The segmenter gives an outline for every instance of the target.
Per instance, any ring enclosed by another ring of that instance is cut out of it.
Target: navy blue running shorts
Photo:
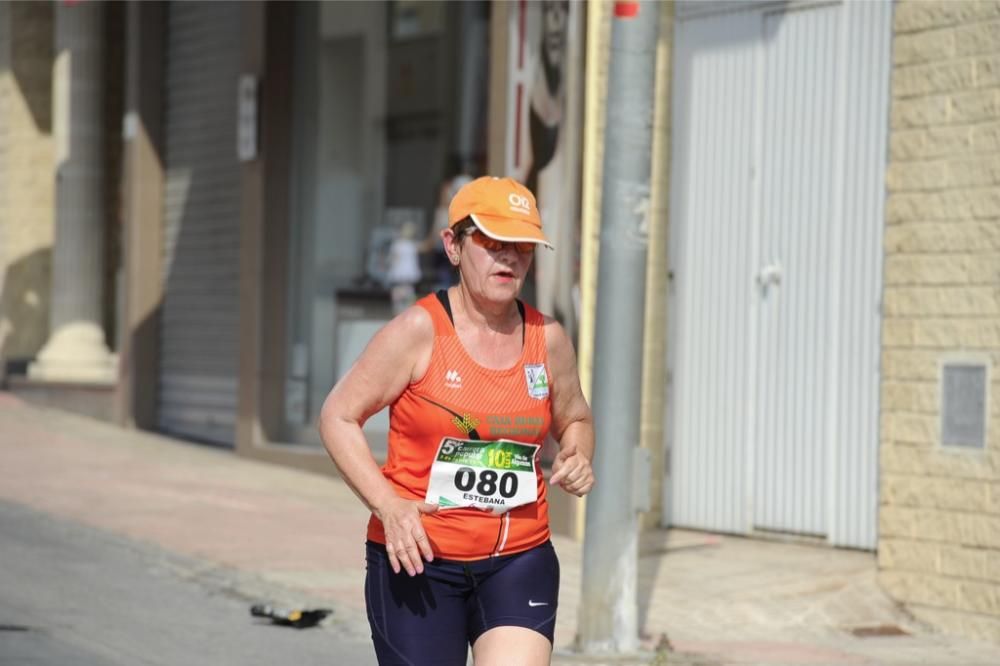
[[[424,565],[424,573],[411,577],[403,569],[398,575],[392,571],[384,545],[369,541],[366,548],[367,570],[365,589],[368,617],[379,665],[434,666],[465,666],[468,648],[487,630],[503,626],[524,627],[538,632],[553,642],[559,583],[559,563],[552,544],[548,541],[528,551],[468,562],[438,559]]]

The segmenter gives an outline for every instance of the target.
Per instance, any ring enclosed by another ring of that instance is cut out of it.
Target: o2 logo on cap
[[[508,202],[510,203],[512,210],[526,214],[530,214],[530,206],[531,208],[530,200],[525,196],[513,192],[508,195]]]

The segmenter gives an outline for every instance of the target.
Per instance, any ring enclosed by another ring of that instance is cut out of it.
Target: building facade
[[[0,358],[26,360],[34,357],[48,337],[54,184],[52,177],[52,71],[53,9],[49,3],[19,3],[0,6],[0,169],[0,220]]]
[[[531,171],[531,140],[520,132],[535,94],[560,101],[558,166],[579,183],[579,198],[549,199],[565,252],[542,266],[530,289],[576,329],[581,376],[589,393],[594,352],[603,144],[613,3],[399,2],[382,3],[0,3],[0,350],[10,390],[122,423],[234,448],[242,456],[333,472],[312,425],[327,391],[391,314],[382,247],[403,228],[430,233],[443,184],[456,173],[515,172],[544,184],[561,180]],[[998,165],[1000,2],[817,2],[643,2],[659,23],[643,364],[640,444],[651,452],[652,510],[643,517],[646,528],[671,525],[877,551],[883,586],[920,617],[950,630],[1000,640],[1000,457],[996,449],[1000,312],[1000,169]],[[531,78],[546,43],[541,18],[565,32],[565,86],[535,92]],[[556,493],[552,507],[556,529],[582,538],[585,503]],[[365,425],[376,456],[385,452],[385,414]],[[62,99],[87,112],[67,117]]]
[[[881,377],[880,509],[878,555],[883,587],[921,619],[951,631],[998,640],[1000,636],[1000,383],[997,370],[1000,359],[1000,4],[994,2],[904,3],[896,5],[893,28],[892,105],[887,183]]]

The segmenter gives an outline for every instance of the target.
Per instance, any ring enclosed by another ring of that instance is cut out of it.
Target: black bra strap
[[[447,314],[454,328],[454,319],[450,303],[448,292],[446,289],[440,289],[436,291],[435,295]],[[519,313],[522,320],[522,346],[526,338],[526,312],[524,303],[519,298],[516,302]]]
[[[525,307],[522,301],[519,299],[516,301],[517,305],[520,316],[522,320],[522,347],[525,343],[526,329],[526,318]]]
[[[445,310],[454,328],[454,320],[447,290],[445,289],[440,289],[436,291],[435,295]]]

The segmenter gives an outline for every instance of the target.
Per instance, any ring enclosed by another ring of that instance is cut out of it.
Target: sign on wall
[[[237,157],[242,163],[257,158],[258,122],[258,87],[257,78],[251,74],[241,74],[238,80],[237,109]]]

